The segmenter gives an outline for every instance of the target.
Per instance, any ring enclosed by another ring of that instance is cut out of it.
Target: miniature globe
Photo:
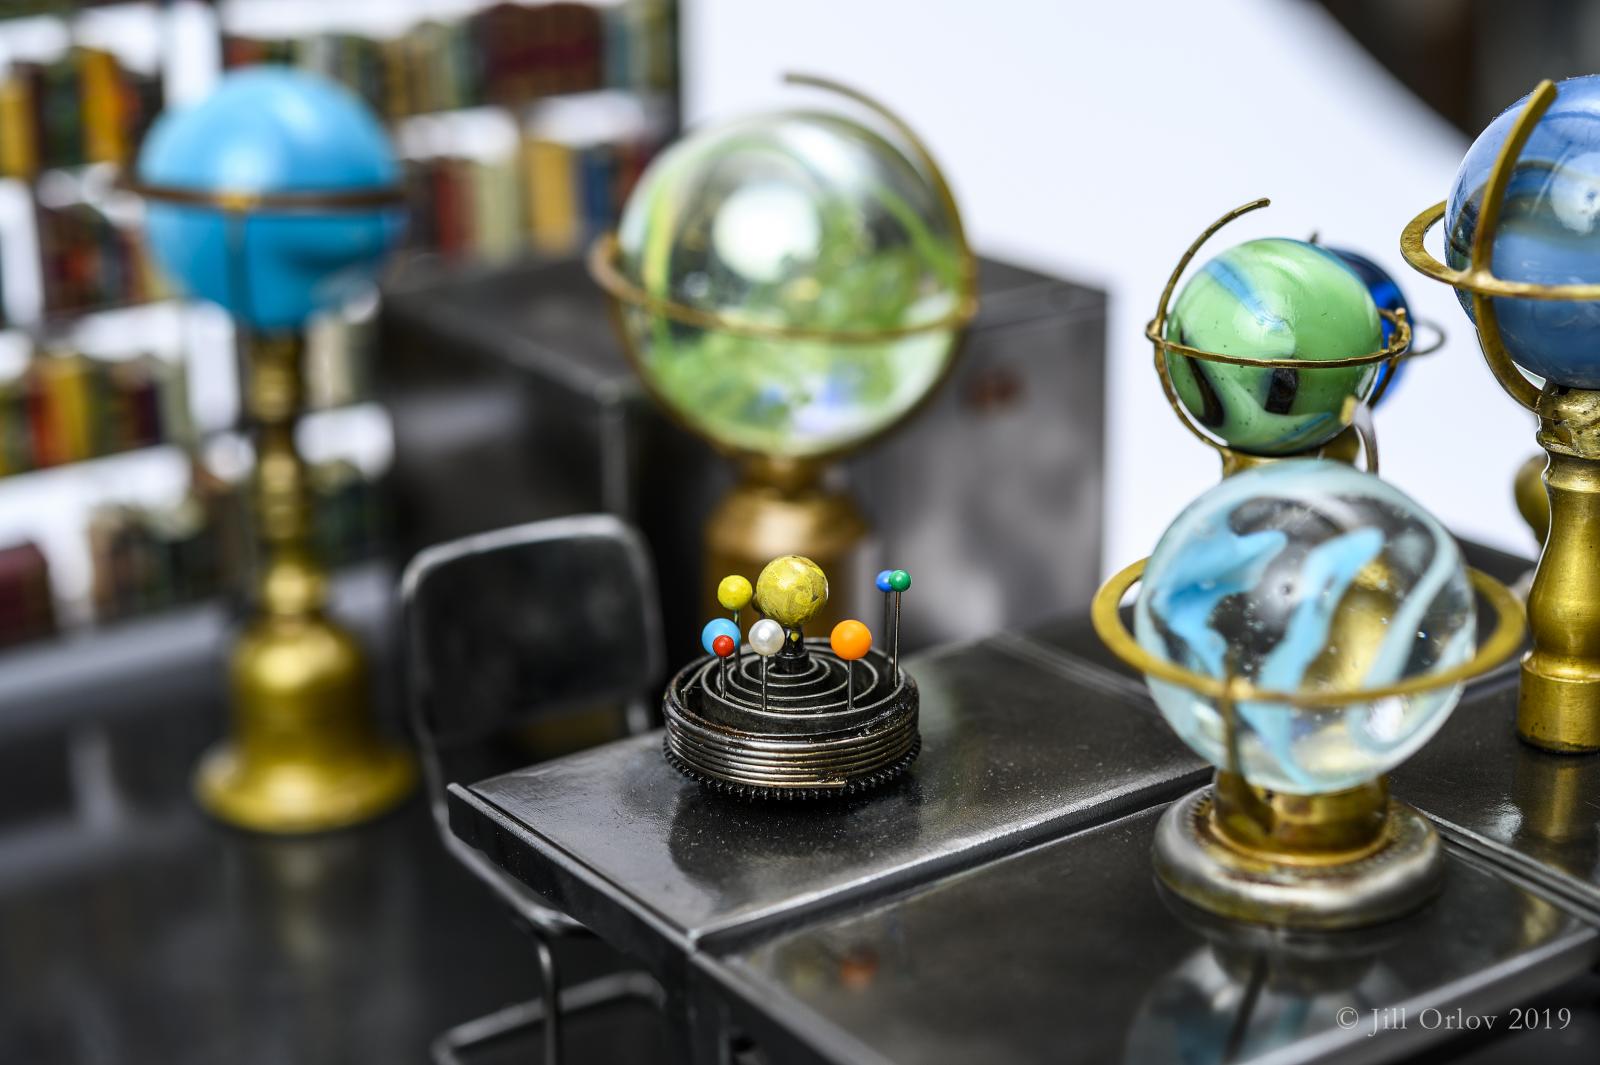
[[[1404,311],[1409,321],[1410,308],[1403,291],[1390,273],[1369,258],[1353,250],[1329,247],[1330,251],[1337,255],[1361,280],[1378,308],[1392,312]],[[1392,363],[1379,363],[1371,391],[1382,401],[1398,383],[1406,365],[1405,358]],[[1387,319],[1381,319],[1382,343],[1387,348],[1397,326]],[[1387,389],[1381,392],[1392,373],[1393,378]]]
[[[692,133],[661,154],[647,169],[627,202],[618,230],[621,272],[647,295],[733,325],[736,331],[687,324],[630,304],[623,309],[623,326],[651,389],[681,418],[717,443],[745,453],[804,458],[839,451],[897,422],[936,385],[954,354],[958,333],[946,327],[869,341],[775,338],[736,330],[780,327],[861,334],[911,330],[947,321],[964,299],[965,253],[958,220],[926,170],[881,136],[846,118],[821,113],[785,112],[740,119]]]
[[[1537,123],[1513,169],[1494,241],[1490,264],[1498,279],[1551,285],[1600,282],[1600,75],[1560,81],[1555,102]],[[1529,373],[1569,387],[1600,389],[1600,303],[1494,298],[1496,315],[1507,354]],[[1527,98],[1523,98],[1490,123],[1469,149],[1459,169],[1445,207],[1445,256],[1448,266],[1463,270],[1469,263],[1484,192],[1500,150]],[[1471,293],[1457,290],[1464,308],[1473,316]]]
[[[322,78],[290,68],[263,66],[228,74],[205,100],[194,106],[164,113],[147,136],[138,161],[138,175],[144,184],[204,194],[343,193],[389,189],[399,181],[399,168],[387,137],[368,109],[344,88]],[[192,294],[221,304],[237,318],[261,331],[298,328],[314,311],[334,306],[368,287],[403,231],[403,213],[396,207],[283,211],[262,209],[235,223],[214,205],[171,202],[154,195],[148,204],[148,237],[161,267]]]
[[[1275,693],[1367,689],[1461,665],[1474,654],[1476,626],[1472,591],[1454,540],[1432,516],[1388,483],[1336,461],[1307,459],[1268,464],[1229,477],[1191,504],[1167,530],[1147,565],[1135,611],[1135,636],[1146,651],[1189,670],[1218,679],[1231,675]],[[1238,767],[1250,784],[1292,794],[1316,794],[1354,787],[1384,773],[1414,752],[1440,727],[1461,695],[1457,683],[1418,694],[1345,704],[1331,709],[1300,709],[1283,703],[1243,702],[1236,707]],[[1228,727],[1214,699],[1150,677],[1149,685],[1163,716],[1185,742],[1218,767],[1230,766]]]
[[[1167,368],[1180,401],[1197,422],[1238,452],[1274,456],[1303,453],[1329,442],[1349,425],[1353,400],[1365,400],[1375,380],[1377,365],[1314,370],[1316,361],[1359,356],[1382,348],[1382,319],[1366,287],[1335,253],[1302,241],[1272,237],[1242,243],[1214,257],[1184,285],[1166,322],[1165,338],[1199,350],[1252,359],[1293,359],[1306,361],[1307,370],[1224,364],[1168,352]]]

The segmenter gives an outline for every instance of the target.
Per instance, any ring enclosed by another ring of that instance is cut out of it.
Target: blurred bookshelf
[[[153,264],[143,240],[143,206],[117,183],[162,108],[199,98],[224,70],[262,62],[290,64],[330,76],[364,98],[389,126],[402,162],[412,225],[389,278],[402,285],[503,264],[574,256],[612,222],[640,170],[678,128],[676,6],[668,0],[557,2],[458,0],[132,0],[114,3],[0,3],[0,603],[0,647],[72,633],[231,594],[247,564],[241,494],[254,456],[236,425],[239,407],[232,327],[219,308],[178,299]],[[311,328],[308,356],[312,413],[301,426],[301,444],[316,467],[318,537],[331,560],[344,567],[382,554],[390,542],[385,486],[394,430],[371,385],[374,300],[319,319]]]

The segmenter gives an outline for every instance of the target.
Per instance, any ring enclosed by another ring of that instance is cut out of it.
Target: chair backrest
[[[449,781],[441,754],[571,708],[627,703],[644,695],[644,686],[659,678],[663,657],[655,579],[644,544],[636,531],[610,515],[586,515],[536,522],[452,541],[420,552],[408,567],[402,581],[407,703],[437,803]]]

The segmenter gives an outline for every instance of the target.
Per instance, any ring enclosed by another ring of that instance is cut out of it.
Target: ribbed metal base
[[[1157,873],[1166,886],[1190,904],[1228,918],[1285,927],[1326,930],[1359,927],[1394,919],[1419,907],[1436,893],[1442,880],[1443,854],[1438,834],[1424,816],[1405,804],[1391,801],[1383,842],[1374,850],[1345,862],[1290,864],[1236,850],[1217,836],[1211,817],[1212,791],[1206,786],[1173,803],[1158,824],[1152,852]]]
[[[823,640],[807,641],[809,660],[797,673],[779,673],[769,661],[765,709],[762,694],[762,660],[751,652],[728,664],[708,657],[686,666],[669,684],[663,702],[666,722],[665,756],[674,767],[712,790],[747,798],[776,799],[828,798],[859,794],[888,782],[910,767],[920,750],[917,689],[911,678],[897,674],[888,658],[876,650],[854,664],[853,699],[844,662],[832,654]]]

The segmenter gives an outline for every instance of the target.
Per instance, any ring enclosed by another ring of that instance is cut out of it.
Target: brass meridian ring
[[[403,191],[398,185],[345,190],[264,192],[237,190],[206,190],[147,183],[119,178],[116,187],[150,201],[211,208],[230,213],[315,213],[354,212],[404,203]]]
[[[1496,612],[1496,627],[1469,661],[1446,670],[1416,676],[1390,684],[1365,688],[1286,692],[1263,689],[1240,677],[1225,679],[1200,674],[1159,657],[1142,647],[1120,618],[1120,606],[1125,593],[1140,580],[1149,559],[1141,559],[1112,576],[1095,595],[1090,615],[1096,634],[1118,658],[1141,673],[1210,698],[1243,702],[1280,704],[1301,709],[1330,709],[1379,699],[1420,694],[1462,682],[1487,672],[1511,656],[1521,645],[1524,631],[1523,606],[1505,586],[1477,569],[1467,569],[1473,587]]]
[[[947,313],[925,322],[871,330],[843,330],[747,321],[708,311],[650,294],[626,277],[618,263],[620,250],[615,233],[605,233],[591,247],[587,256],[587,266],[593,279],[615,300],[682,324],[707,330],[765,340],[819,341],[840,344],[871,344],[925,334],[963,329],[977,312],[977,299],[970,290],[960,293],[954,307]]]

